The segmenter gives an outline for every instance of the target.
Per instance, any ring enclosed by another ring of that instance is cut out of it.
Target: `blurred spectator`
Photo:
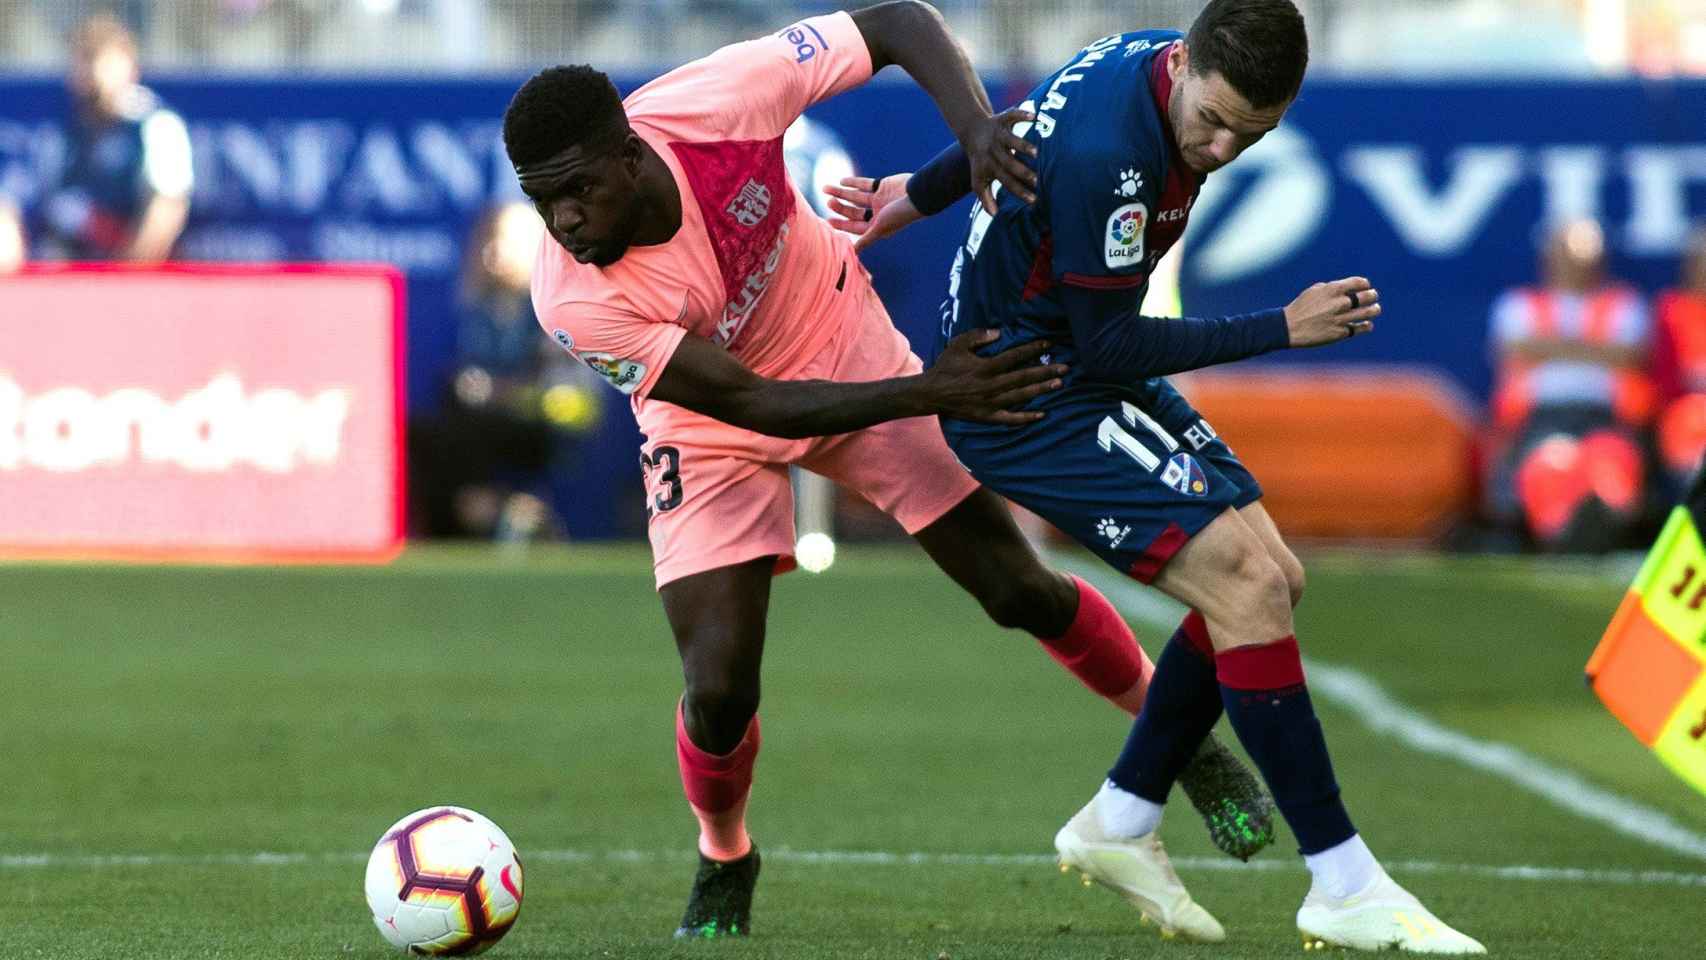
[[[10,274],[18,270],[26,260],[27,240],[18,209],[5,198],[0,195],[0,275]]]
[[[1664,406],[1658,421],[1658,447],[1667,482],[1667,496],[1673,503],[1681,498],[1690,485],[1706,450],[1706,225],[1695,231],[1684,255],[1678,286],[1661,294],[1656,303],[1657,333],[1655,372]]]
[[[183,120],[159,104],[153,93],[140,85],[136,41],[118,20],[103,14],[82,22],[73,34],[68,84],[74,109],[67,135],[67,163],[61,180],[43,199],[40,252],[50,259],[113,260],[149,263],[166,260],[183,229],[188,212],[192,173],[190,143]]]
[[[555,538],[561,530],[548,504],[549,470],[572,452],[573,437],[598,421],[602,395],[593,373],[542,334],[532,310],[528,281],[542,233],[542,222],[528,204],[512,203],[491,210],[478,222],[468,244],[462,281],[454,368],[437,414],[413,419],[407,429],[415,534],[433,537],[473,537],[521,541]]]
[[[1492,314],[1492,349],[1496,369],[1493,399],[1492,477],[1488,490],[1494,521],[1525,534],[1540,549],[1560,551],[1598,551],[1625,545],[1643,514],[1646,440],[1654,406],[1654,389],[1648,374],[1651,335],[1649,314],[1636,290],[1606,279],[1604,236],[1597,222],[1578,220],[1559,225],[1546,240],[1541,263],[1542,287],[1511,290],[1498,300]]]

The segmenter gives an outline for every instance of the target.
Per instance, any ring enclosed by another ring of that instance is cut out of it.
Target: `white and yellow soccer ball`
[[[504,936],[518,918],[523,892],[523,870],[510,839],[492,821],[469,809],[442,805],[410,813],[387,830],[369,856],[365,882],[366,896],[376,926],[388,942],[406,951],[425,955],[469,955],[484,951]]]

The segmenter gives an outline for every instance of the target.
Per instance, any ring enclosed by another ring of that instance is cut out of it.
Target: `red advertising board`
[[[402,382],[403,300],[401,275],[389,267],[175,265],[163,268],[33,267],[0,282],[0,553],[228,560],[384,560],[400,549],[403,532]]]

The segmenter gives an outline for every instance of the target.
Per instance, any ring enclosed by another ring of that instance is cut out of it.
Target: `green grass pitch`
[[[695,826],[680,797],[670,728],[680,671],[641,550],[578,548],[509,557],[481,550],[418,550],[381,569],[226,569],[21,565],[0,569],[0,958],[388,957],[362,903],[362,860],[380,831],[405,812],[437,802],[473,806],[508,830],[529,868],[521,922],[491,955],[502,958],[1081,958],[1299,957],[1292,917],[1308,883],[1288,834],[1258,859],[1263,869],[1220,869],[1187,803],[1174,803],[1163,831],[1187,882],[1231,932],[1217,948],[1162,943],[1110,894],[1061,876],[1047,859],[1053,832],[1092,792],[1123,739],[1126,721],[1059,671],[1029,638],[996,630],[912,548],[853,548],[827,576],[789,575],[776,585],[765,675],[764,736],[749,822],[767,858],[748,941],[672,944],[691,869]],[[1706,800],[1669,775],[1584,690],[1579,671],[1623,589],[1617,579],[1580,567],[1331,554],[1313,558],[1298,633],[1313,660],[1360,671],[1409,708],[1468,736],[1500,741],[1706,833]],[[1492,774],[1413,750],[1330,702],[1320,708],[1350,810],[1373,848],[1435,910],[1506,958],[1699,958],[1706,933],[1706,862],[1614,832]],[[1515,866],[1626,872],[1515,878],[1492,869]],[[1139,625],[1152,654],[1165,637]]]

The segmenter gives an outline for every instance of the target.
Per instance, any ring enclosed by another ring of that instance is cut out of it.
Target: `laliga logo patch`
[[[1187,496],[1200,497],[1206,495],[1208,488],[1206,476],[1199,465],[1189,454],[1180,453],[1173,456],[1168,462],[1161,475],[1162,482],[1171,488]]]
[[[1109,217],[1105,234],[1104,263],[1110,268],[1121,268],[1141,263],[1144,249],[1144,232],[1148,219],[1148,209],[1143,203],[1133,203],[1120,206]]]
[[[583,362],[596,373],[605,379],[624,394],[632,394],[644,378],[647,370],[645,364],[625,359],[618,359],[607,353],[588,353],[580,355]]]

